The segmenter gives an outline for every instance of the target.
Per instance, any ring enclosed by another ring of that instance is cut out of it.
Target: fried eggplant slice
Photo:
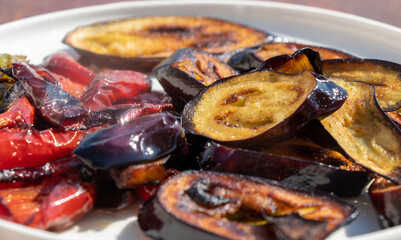
[[[158,62],[167,57],[180,48],[194,48],[204,50],[208,52],[221,53],[244,48],[260,44],[265,41],[270,34],[245,26],[223,20],[203,17],[187,16],[148,16],[100,23],[80,27],[68,33],[64,38],[63,42],[97,63],[109,67],[116,66],[120,68],[127,68],[133,70],[151,70]]]
[[[393,111],[401,107],[401,65],[388,61],[373,59],[335,59],[331,60],[323,60],[323,76],[335,78],[342,78],[348,81],[361,81],[369,83],[375,86],[376,97],[380,106],[382,107],[384,111]]]
[[[222,61],[215,55],[201,50],[186,48],[179,50],[156,66],[152,71],[164,89],[172,98],[174,107],[176,111],[181,112],[185,104],[190,100],[201,90],[205,87],[220,79],[239,74],[238,72]]]
[[[141,229],[149,236],[156,239],[288,239],[322,239],[328,235],[335,229],[344,224],[357,215],[354,207],[337,199],[323,195],[309,193],[280,185],[276,182],[237,175],[212,172],[187,171],[175,175],[162,184],[153,199],[145,203],[139,212],[138,219]]]
[[[348,91],[348,98],[340,109],[320,121],[324,127],[337,142],[338,144],[345,152],[349,156],[358,164],[363,166],[382,176],[401,184],[401,134],[400,130],[388,117],[382,110],[378,104],[375,95],[375,89],[372,85],[362,82],[350,82],[340,79],[333,79],[333,81]]]
[[[327,115],[338,109],[343,103],[347,96],[346,91],[337,85],[321,76],[317,76],[309,71],[294,75],[286,74],[268,70],[262,70],[231,77],[218,81],[204,89],[191,100],[184,108],[182,118],[182,126],[189,132],[194,134],[208,137],[217,141],[246,148],[256,148],[287,139],[295,135],[309,120]]]
[[[308,70],[318,74],[322,74],[322,60],[320,54],[316,51],[310,48],[303,48],[291,54],[287,54],[279,55],[268,59],[257,69],[273,69],[279,72],[290,74],[294,74],[299,73],[305,70]]]
[[[379,222],[382,228],[392,227],[401,224],[401,185],[396,184],[382,177],[378,177],[369,187],[369,196],[377,214]]]
[[[207,144],[200,163],[202,169],[222,172],[235,173],[265,178],[276,180],[302,189],[330,192],[342,197],[354,196],[360,194],[371,180],[370,174],[361,167],[355,164],[350,161],[340,153],[331,149],[320,147],[310,140],[296,138],[269,146],[258,151],[239,148],[234,148],[214,142],[210,142]]]
[[[320,53],[322,59],[350,58],[355,56],[335,49],[317,46],[287,42],[288,43],[280,42],[268,42],[257,46],[245,49],[232,56],[229,61],[229,64],[235,68],[241,71],[249,71],[257,68],[265,61],[270,58],[280,55],[287,54],[291,54],[303,48],[310,48]]]

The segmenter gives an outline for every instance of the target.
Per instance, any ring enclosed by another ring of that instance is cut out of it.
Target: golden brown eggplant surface
[[[68,33],[64,40],[65,43],[84,54],[90,53],[105,56],[115,56],[123,58],[129,58],[156,59],[153,64],[158,62],[162,59],[169,56],[175,51],[183,47],[201,49],[210,52],[217,53],[221,53],[252,46],[259,44],[265,41],[269,34],[249,27],[222,20],[204,17],[186,16],[149,16],[106,22],[80,27]]]
[[[348,155],[357,163],[379,174],[396,182],[401,183],[401,134],[399,129],[387,116],[378,105],[376,100],[373,86],[363,82],[350,82],[340,79],[334,79],[335,82],[347,90],[349,96],[341,108],[329,116],[321,120],[322,125],[331,135]]]
[[[138,214],[139,224],[146,234],[157,239],[306,239],[313,240],[322,239],[335,229],[355,216],[355,209],[351,206],[334,198],[305,192],[285,187],[274,182],[237,175],[209,172],[187,171],[174,176],[162,185],[153,200],[144,205]]]
[[[156,66],[152,71],[164,89],[172,98],[174,107],[176,111],[181,112],[185,104],[191,100],[197,93],[205,87],[220,79],[232,76],[238,74],[238,72],[222,61],[215,55],[198,49],[182,48]]]
[[[283,140],[296,134],[310,119],[329,114],[339,108],[345,100],[347,93],[331,81],[325,80],[320,81],[312,72],[307,71],[294,75],[285,74],[267,70],[263,70],[235,76],[218,81],[204,89],[184,107],[182,124],[185,129],[195,134],[202,135],[215,140],[235,145],[257,148],[269,143]]]
[[[376,97],[380,106],[386,111],[393,111],[401,107],[401,65],[391,62],[373,59],[332,59],[332,60],[323,60],[323,76],[335,78],[342,78],[348,81],[361,81],[369,83],[375,86]]]
[[[246,71],[257,68],[266,60],[277,56],[287,54],[291,54],[303,48],[308,48],[312,49],[317,52],[321,55],[322,59],[326,59],[349,58],[353,55],[337,50],[328,48],[296,43],[270,42],[268,42],[254,47],[248,48],[232,56],[229,61],[230,65],[239,70]]]

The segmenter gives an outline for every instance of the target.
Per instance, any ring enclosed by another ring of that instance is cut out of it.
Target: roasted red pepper
[[[70,156],[72,152],[84,137],[87,133],[83,131],[71,131],[65,132],[53,129],[49,129],[40,131],[33,129],[9,129],[5,128],[0,130],[0,154],[1,158],[0,163],[0,169],[10,169],[20,167],[28,167],[39,166],[51,161]]]
[[[40,229],[57,230],[63,229],[71,225],[93,208],[95,192],[95,183],[90,183],[82,182],[79,178],[77,174],[68,173],[68,175],[45,179],[41,184],[26,187],[6,189],[0,190],[0,217],[11,221]]]
[[[1,114],[0,115],[0,127],[14,127],[22,125],[25,126],[29,126],[33,124],[35,115],[34,107],[32,105],[26,97],[21,97],[23,98],[18,98],[13,101],[9,106],[7,111]]]
[[[35,107],[43,117],[45,119],[51,124],[66,130],[75,127],[76,124],[87,118],[88,112],[81,101],[66,91],[53,84],[46,81],[29,66],[29,65],[21,63],[14,63],[12,67],[12,73],[14,77],[20,81],[23,88]]]
[[[107,70],[109,71],[104,71],[95,76],[94,80],[92,82],[85,93],[83,100],[85,106],[88,110],[92,111],[96,111],[106,107],[110,106],[117,101],[127,99],[135,96],[141,93],[149,91],[151,87],[151,80],[144,74],[137,72],[132,71],[112,70]]]
[[[95,75],[93,72],[76,61],[73,57],[66,53],[62,52],[58,52],[49,56],[43,61],[42,65],[50,71],[63,76],[74,82],[84,85],[88,86],[93,79]]]

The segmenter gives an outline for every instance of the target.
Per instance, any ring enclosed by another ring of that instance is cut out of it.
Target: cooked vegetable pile
[[[277,42],[272,34],[222,20],[199,17],[168,17],[135,18],[80,27],[68,34],[63,41],[82,54],[78,61],[62,51],[46,57],[40,65],[31,64],[25,56],[0,55],[1,98],[0,130],[0,218],[39,229],[60,231],[74,224],[89,212],[98,209],[116,211],[125,209],[137,201],[141,201],[138,220],[143,233],[155,239],[322,239],[357,217],[358,209],[341,198],[360,195],[370,183],[369,194],[382,226],[387,227],[401,224],[400,190],[401,178],[401,65],[379,59],[362,59],[338,50],[317,46]],[[153,91],[151,75],[163,86],[164,92]]]

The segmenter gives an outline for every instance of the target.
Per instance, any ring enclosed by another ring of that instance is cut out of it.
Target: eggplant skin
[[[260,44],[266,41],[271,34],[250,27],[219,19],[194,16],[145,16],[104,22],[79,27],[68,33],[63,40],[63,42],[74,49],[82,55],[94,61],[97,65],[102,64],[107,67],[107,63],[118,66],[118,60],[123,68],[132,68],[132,70],[150,70],[159,62],[170,55],[175,51],[181,48],[194,48],[204,50],[208,52],[219,53],[228,52]],[[136,67],[135,63],[140,65]]]
[[[229,59],[228,63],[234,68],[242,72],[244,72],[259,68],[265,61],[269,59],[280,55],[291,54],[301,49],[305,48],[309,48],[319,53],[323,59],[351,58],[356,58],[355,56],[345,52],[335,49],[324,47],[309,45],[305,44],[277,42],[267,42],[260,45],[247,48],[235,54]]]
[[[401,106],[401,65],[393,62],[375,59],[361,59],[351,58],[349,59],[332,59],[323,61],[323,75],[330,78],[341,78],[351,82],[354,81],[362,81],[374,85],[377,100],[381,108],[386,112],[398,110]]]
[[[205,87],[220,79],[239,74],[238,72],[221,60],[219,59],[217,55],[197,49],[183,48],[175,52],[169,57],[164,60],[153,69],[152,72],[164,89],[172,98],[174,107],[177,112],[182,112],[185,105],[188,102],[201,90]]]
[[[312,240],[323,239],[340,226],[352,220],[357,214],[356,209],[351,205],[331,196],[314,193],[310,193],[281,185],[276,182],[240,175],[203,171],[186,171],[175,175],[162,184],[156,194],[141,207],[138,216],[139,225],[146,235],[155,239],[299,239]]]
[[[382,228],[386,228],[401,225],[401,185],[394,184],[394,183],[382,177],[378,177],[371,185],[369,188],[369,196],[377,214],[379,222]]]
[[[397,183],[401,183],[401,131],[381,109],[376,99],[374,86],[363,82],[348,82],[342,79],[332,79],[339,85],[348,91],[349,96],[343,106],[335,112],[320,121],[323,126],[337,142],[338,144],[351,159],[358,164],[380,175]]]
[[[261,70],[222,79],[210,85],[197,94],[190,102],[185,105],[182,116],[182,126],[189,132],[231,145],[247,148],[257,148],[293,137],[298,132],[312,119],[328,115],[341,107],[347,97],[347,92],[336,84],[320,75],[307,71],[297,74],[285,74],[270,70]]]
[[[337,152],[329,149],[320,147],[310,142],[305,142],[305,140],[289,140],[268,147],[258,151],[239,148],[234,148],[211,141],[206,146],[200,161],[201,169],[215,171],[241,174],[276,180],[282,183],[286,183],[298,188],[315,191],[331,192],[338,196],[343,197],[355,196],[361,193],[371,180],[370,174],[362,168],[348,161],[344,156]]]

